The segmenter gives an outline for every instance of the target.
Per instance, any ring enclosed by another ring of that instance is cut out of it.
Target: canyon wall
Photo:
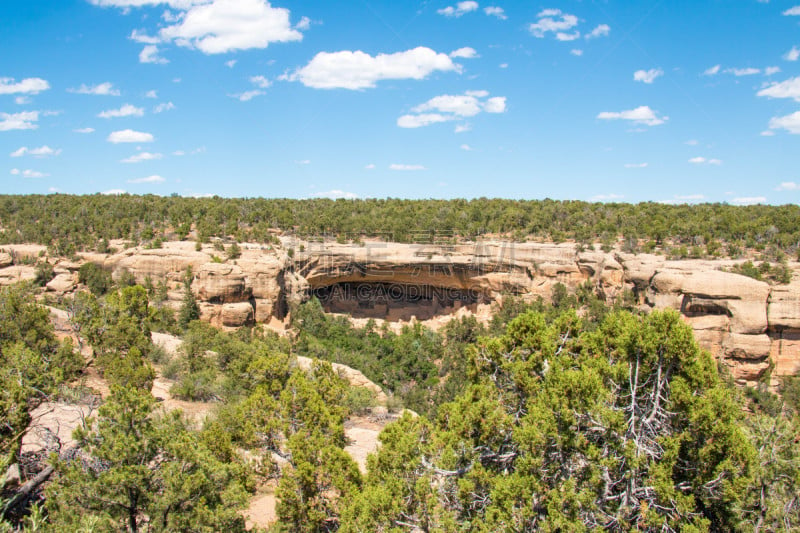
[[[486,242],[460,245],[420,245],[371,242],[355,245],[286,240],[279,247],[242,243],[240,258],[223,260],[215,255],[225,255],[208,244],[196,251],[194,242],[168,242],[158,249],[131,248],[112,254],[83,253],[76,262],[49,258],[56,277],[45,288],[54,293],[68,293],[77,287],[77,269],[88,260],[109,269],[117,279],[127,272],[139,282],[166,283],[168,291],[167,305],[178,309],[183,297],[183,280],[189,267],[192,273],[191,289],[199,300],[202,318],[220,327],[284,322],[291,307],[316,295],[327,311],[345,313],[355,318],[374,318],[397,321],[438,319],[483,310],[508,293],[530,300],[550,297],[554,286],[560,283],[572,290],[587,282],[609,302],[625,291],[632,291],[641,310],[672,308],[681,312],[700,343],[728,366],[737,382],[750,385],[764,378],[800,374],[800,265],[793,263],[790,284],[774,285],[725,271],[740,261],[691,260],[671,261],[656,255],[633,255],[617,252],[581,251],[571,244]],[[35,277],[34,260],[41,260],[46,248],[27,245],[0,246],[0,285]]]

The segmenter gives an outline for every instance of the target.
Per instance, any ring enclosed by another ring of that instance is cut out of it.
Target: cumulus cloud
[[[800,5],[787,9],[787,10],[783,12],[784,17],[785,16],[800,16]]]
[[[800,76],[780,82],[777,82],[770,84],[765,88],[761,90],[756,94],[759,96],[764,96],[772,98],[791,98],[800,103]]]
[[[489,94],[487,91],[468,91],[461,95],[445,95],[437,96],[411,109],[413,114],[402,115],[397,121],[398,126],[404,128],[415,128],[437,123],[451,121],[475,116],[482,112],[493,113],[504,113],[506,109],[506,97],[497,97],[487,98]]]
[[[463,123],[461,124],[457,124],[454,129],[455,134],[456,133],[461,133],[468,132],[472,130],[471,124],[467,123]]]
[[[341,199],[357,199],[358,195],[354,193],[336,189],[328,191],[315,193],[312,197],[318,198]]]
[[[145,46],[142,50],[139,55],[139,62],[147,64],[166,64],[170,62],[159,55],[159,49],[155,44],[150,44]]]
[[[136,184],[140,184],[151,183],[149,184],[158,183],[163,183],[166,179],[158,175],[153,175],[141,178],[131,179],[126,182]]]
[[[601,120],[628,120],[634,123],[649,126],[655,126],[663,124],[669,119],[665,116],[659,117],[657,113],[647,106],[641,106],[634,109],[618,112],[601,112],[596,117]]]
[[[663,70],[659,68],[654,69],[644,70],[639,70],[635,72],[633,77],[634,81],[638,81],[647,84],[652,84],[656,79],[664,74]]]
[[[774,189],[777,191],[791,191],[800,190],[800,184],[791,181],[789,182],[782,182],[779,186]]]
[[[472,151],[473,149],[470,145],[466,144],[462,144],[460,147],[461,150],[468,151]]]
[[[229,68],[233,68],[239,60],[233,59],[225,62],[225,65]]]
[[[800,111],[781,117],[775,117],[770,120],[769,127],[771,129],[784,129],[791,134],[800,134]]]
[[[159,35],[163,41],[174,41],[177,45],[197,49],[206,54],[219,54],[236,50],[263,49],[273,42],[301,41],[304,35],[290,23],[290,11],[285,8],[274,8],[265,0],[216,0],[211,3],[204,3],[191,7],[178,23],[161,29]]]
[[[459,2],[454,6],[450,6],[437,10],[437,13],[449,17],[459,17],[467,13],[472,12],[477,10],[479,6],[478,2],[469,0]]]
[[[769,66],[771,67],[766,67],[764,70],[764,75],[769,76],[771,76],[777,73],[781,72],[781,71],[780,67],[774,66]]]
[[[703,75],[708,76],[713,76],[719,73],[722,66],[718,64],[711,67],[710,67],[703,72]]]
[[[108,82],[105,82],[97,85],[90,86],[83,84],[77,89],[72,88],[67,91],[78,94],[100,95],[119,96],[121,91],[114,89],[112,83]]]
[[[103,7],[114,7],[125,8],[151,6],[166,5],[174,9],[184,10],[196,5],[200,5],[209,3],[214,0],[89,0],[92,4]]]
[[[86,127],[84,128],[80,128],[72,130],[77,133],[86,134],[92,133],[96,130],[95,129],[90,127]]]
[[[122,130],[113,132],[108,136],[107,141],[115,144],[122,143],[149,143],[154,141],[154,136],[149,133],[135,131],[130,129]]]
[[[10,175],[21,176],[24,178],[40,178],[49,176],[49,174],[29,169],[23,170],[15,168],[10,171]]]
[[[610,27],[606,24],[601,24],[596,26],[592,31],[585,36],[586,40],[590,39],[607,36],[610,34]]]
[[[153,113],[158,114],[167,111],[175,109],[176,106],[170,101],[170,102],[161,103],[157,105],[153,108]]]
[[[800,59],[800,50],[795,45],[783,56],[783,59],[790,62],[794,62]]]
[[[158,98],[158,94],[156,90],[151,90],[146,93],[145,92],[145,97],[148,98],[152,99],[156,99]]]
[[[722,160],[711,158],[707,158],[700,156],[697,157],[689,158],[688,162],[693,164],[702,165],[716,165],[718,166],[722,164]]]
[[[12,78],[2,77],[4,78],[0,78],[0,94],[30,94],[34,95],[47,90],[50,88],[49,82],[41,78],[27,78],[17,82]]]
[[[748,205],[761,204],[766,203],[767,199],[762,196],[758,196],[754,197],[740,197],[732,199],[732,203],[739,205]]]
[[[583,55],[583,50],[579,49],[572,49],[570,52],[570,54],[574,55],[579,57]]]
[[[489,6],[484,8],[484,13],[489,16],[493,16],[501,20],[506,20],[507,18],[504,11],[502,7],[493,6]]]
[[[268,88],[272,83],[265,77],[261,75],[256,76],[249,77],[249,81],[254,84],[258,87],[264,89]]]
[[[144,109],[136,107],[130,104],[126,104],[118,109],[107,110],[102,112],[97,115],[98,117],[107,119],[134,116],[140,117],[144,115]]]
[[[39,158],[43,158],[60,155],[62,151],[61,149],[53,149],[46,145],[36,148],[21,147],[10,154],[10,157],[21,157],[27,155]]]
[[[0,131],[22,130],[37,129],[38,125],[37,124],[39,117],[39,111],[25,111],[27,112],[13,113],[11,114],[0,112]]]
[[[563,13],[558,9],[545,9],[537,15],[537,22],[529,24],[528,29],[536,38],[544,38],[547,33],[562,33],[570,30],[578,25],[578,18],[574,15]]]
[[[366,167],[363,167],[367,170],[372,170],[376,168],[376,165],[371,163],[364,166]]]
[[[299,81],[308,87],[320,89],[330,89],[339,88],[357,90],[375,87],[378,81],[385,80],[413,79],[418,80],[423,79],[435,71],[457,71],[461,68],[446,54],[436,52],[428,47],[418,47],[407,51],[390,54],[380,54],[373,56],[361,51],[320,52],[305,66],[290,74],[284,75],[281,79],[292,81]]]
[[[401,171],[416,171],[427,170],[423,165],[411,164],[391,164],[389,167],[390,170]]]
[[[463,47],[454,51],[449,54],[451,58],[461,58],[468,59],[475,58],[479,57],[475,49],[468,47]]]
[[[121,160],[122,163],[131,164],[137,163],[145,161],[158,160],[163,158],[163,154],[159,153],[141,152],[125,159]]]

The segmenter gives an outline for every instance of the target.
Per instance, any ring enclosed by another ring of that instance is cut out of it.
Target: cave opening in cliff
[[[320,302],[326,312],[347,314],[355,318],[374,318],[392,321],[409,320],[414,317],[419,320],[426,320],[440,316],[454,313],[460,309],[466,307],[474,311],[477,305],[490,302],[482,292],[474,290],[418,284],[384,283],[341,282],[315,288],[312,293]]]

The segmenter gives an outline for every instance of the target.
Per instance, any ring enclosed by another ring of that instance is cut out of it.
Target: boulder
[[[764,360],[769,357],[771,341],[768,335],[763,334],[755,335],[732,333],[729,337],[724,348],[726,356],[730,358],[748,360]]]
[[[193,283],[193,289],[200,299],[218,303],[226,303],[241,302],[250,299],[251,292],[245,281],[245,276],[240,266],[224,263],[207,263],[200,266],[197,270],[195,279]]]
[[[30,281],[36,279],[35,267],[30,265],[14,265],[0,269],[0,286],[5,286],[14,284],[23,281]]]
[[[223,326],[228,327],[239,327],[253,322],[254,312],[253,306],[248,302],[241,302],[237,303],[227,303],[222,306],[221,315],[221,321]]]
[[[63,273],[55,276],[51,281],[46,284],[46,290],[60,294],[71,292],[77,284],[77,276],[71,273]]]
[[[4,268],[13,264],[13,260],[12,255],[8,253],[3,251],[0,251],[0,268]]]

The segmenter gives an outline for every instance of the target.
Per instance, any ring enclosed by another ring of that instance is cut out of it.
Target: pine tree
[[[189,323],[200,318],[200,311],[195,297],[191,289],[192,275],[191,267],[188,267],[184,279],[184,295],[181,308],[180,307],[178,322],[180,328],[185,331],[188,327]]]

